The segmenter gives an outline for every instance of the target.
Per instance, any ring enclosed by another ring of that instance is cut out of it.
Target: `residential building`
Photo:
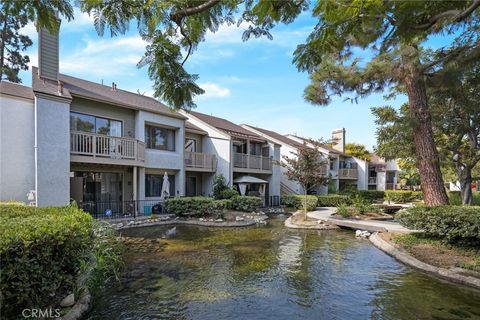
[[[373,154],[371,160],[368,165],[368,190],[394,190],[398,188],[398,173],[401,171],[396,161],[397,160],[386,160],[382,158],[377,155]]]

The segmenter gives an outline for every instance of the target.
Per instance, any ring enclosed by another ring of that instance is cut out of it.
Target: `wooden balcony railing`
[[[208,171],[215,171],[217,163],[216,156],[211,154],[194,152],[189,152],[185,151],[184,159],[186,168],[204,169]]]
[[[245,154],[239,153],[234,153],[234,167],[239,168],[251,169],[258,170],[268,170],[268,171],[272,169],[272,157],[267,157],[256,155]]]
[[[132,138],[108,136],[99,134],[74,131],[71,131],[70,136],[70,154],[77,155],[126,160],[145,161],[145,146],[144,142]]]
[[[338,175],[339,179],[357,179],[358,173],[357,169],[349,169],[341,168],[340,170],[339,168]]]

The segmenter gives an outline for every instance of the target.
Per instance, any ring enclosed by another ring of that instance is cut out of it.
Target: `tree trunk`
[[[464,166],[457,164],[456,167],[459,180],[460,184],[462,204],[465,205],[473,205],[473,196],[472,192],[471,185],[473,179],[472,178],[471,172],[472,168],[468,166],[469,165]]]
[[[404,64],[404,78],[409,104],[409,111],[410,115],[415,122],[413,132],[417,163],[421,181],[421,185],[424,196],[424,201],[427,206],[435,206],[448,204],[448,199],[444,185],[443,178],[440,169],[440,164],[439,157],[434,138],[430,114],[427,103],[426,87],[423,76],[416,66],[416,64],[410,63]]]

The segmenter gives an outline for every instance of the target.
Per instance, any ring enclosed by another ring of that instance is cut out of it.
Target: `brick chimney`
[[[38,37],[39,43],[38,48],[39,52],[38,57],[39,77],[54,80],[58,80],[59,68],[59,31],[55,34],[50,33],[46,28],[40,28]]]
[[[340,128],[342,129],[334,129],[332,132],[332,148],[336,150],[343,153],[345,152],[345,138],[346,132],[345,128]]]

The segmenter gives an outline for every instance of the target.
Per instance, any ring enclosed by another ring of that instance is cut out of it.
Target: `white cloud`
[[[231,91],[228,88],[222,87],[217,84],[209,82],[205,83],[203,83],[199,84],[200,87],[206,91],[203,95],[199,96],[199,99],[208,98],[222,98],[230,96]]]

